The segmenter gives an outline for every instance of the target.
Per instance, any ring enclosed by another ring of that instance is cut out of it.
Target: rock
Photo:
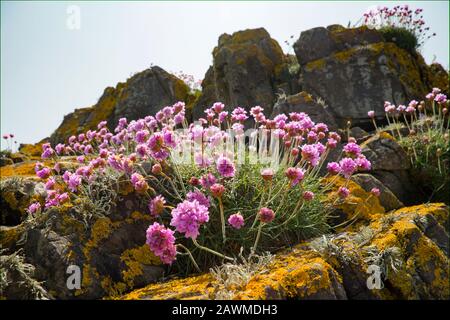
[[[0,157],[0,167],[13,164],[14,163],[13,160],[7,157]]]
[[[0,180],[0,225],[12,226],[17,225],[24,221],[27,215],[26,211],[25,211],[35,193],[35,189],[37,184],[35,180],[28,178],[12,177]]]
[[[106,216],[99,216],[92,212],[93,216],[89,217],[82,207],[64,206],[48,210],[41,214],[36,215],[35,219],[23,222],[19,225],[14,227],[1,227],[0,232],[0,246],[10,254],[18,250],[23,250],[25,261],[33,266],[35,281],[44,281],[43,287],[54,299],[96,299],[107,296],[112,297],[122,294],[134,288],[154,282],[162,277],[164,270],[158,258],[153,255],[145,243],[145,232],[152,219],[148,214],[140,213],[146,210],[145,205],[137,201],[135,195],[131,194],[122,195],[123,199],[115,203],[111,203],[110,214]],[[67,268],[71,265],[79,266],[81,273],[81,288],[72,290],[67,287],[66,282],[68,277]]]
[[[260,105],[265,109],[266,114],[270,114],[279,88],[286,90],[291,90],[292,82],[289,74],[288,61],[279,45],[264,28],[240,31],[232,34],[224,34],[220,36],[217,47],[213,49],[213,65],[208,69],[202,84],[202,94],[194,106],[193,117],[197,119],[204,116],[203,111],[217,101],[221,101],[227,106],[227,110],[231,110],[237,106],[245,107],[248,111],[253,106]]]
[[[396,196],[392,192],[390,189],[385,186],[377,179],[373,176],[369,174],[361,173],[352,176],[352,180],[362,187],[366,192],[370,192],[374,188],[378,188],[381,193],[379,197],[380,203],[386,211],[389,211],[400,208],[404,206],[402,202],[398,200]]]
[[[71,135],[86,131],[90,129],[96,129],[97,124],[101,121],[107,120],[109,129],[113,130],[117,124],[119,118],[125,117],[130,120],[142,118],[148,115],[153,115],[163,107],[174,103],[178,101],[184,101],[189,104],[193,98],[189,91],[188,86],[181,80],[157,66],[154,66],[132,76],[124,83],[119,83],[115,88],[109,87],[105,89],[97,104],[91,107],[79,109],[65,116],[62,123],[50,137],[49,140],[52,144],[62,142]]]
[[[294,44],[294,50],[298,60],[302,66],[314,60],[321,59],[339,51],[343,51],[351,47],[359,45],[365,45],[374,43],[383,42],[383,36],[377,31],[366,27],[362,27],[351,29],[347,29],[339,25],[333,25],[326,28],[322,27],[318,27],[301,32],[299,39]]]
[[[355,223],[350,230],[338,231],[336,235],[325,236],[298,245],[291,249],[277,254],[263,272],[259,272],[243,285],[243,290],[229,293],[232,299],[410,299],[449,299],[450,295],[448,261],[448,257],[440,246],[449,241],[448,234],[442,231],[442,226],[448,223],[449,208],[442,204],[429,204],[412,207],[407,207],[388,213],[374,213],[370,218],[369,223],[365,220]],[[125,295],[121,299],[214,299],[218,294],[223,297],[223,287],[210,273],[149,285]],[[381,273],[381,287],[375,290],[368,287],[370,273],[367,268],[373,264]],[[424,223],[430,228],[440,228],[439,236],[423,227]],[[436,243],[438,238],[440,245]]]
[[[361,144],[362,152],[372,164],[372,169],[370,173],[376,178],[395,195],[399,200],[405,204],[416,204],[424,200],[424,197],[419,186],[415,185],[411,176],[411,162],[409,157],[403,149],[395,140],[392,136],[385,132],[375,135]]]
[[[287,115],[292,112],[304,112],[308,114],[314,122],[319,123],[319,122],[326,123],[330,130],[337,130],[337,124],[331,111],[327,106],[320,103],[311,95],[306,92],[300,92],[300,93],[282,98],[280,97],[274,106],[272,111],[271,118],[272,118],[279,114],[283,113]]]
[[[347,121],[351,120],[353,126],[358,126],[364,129],[373,130],[373,125],[367,115],[367,111],[374,110],[378,121],[384,121],[383,101],[389,101],[396,104],[405,104],[413,99],[421,100],[430,88],[429,82],[422,76],[423,63],[419,57],[412,56],[409,52],[399,48],[393,43],[385,42],[377,31],[363,27],[351,29],[333,28],[329,30],[323,28],[316,28],[303,32],[295,45],[297,57],[301,64],[300,83],[303,90],[323,99],[335,115],[340,127],[344,128]]]

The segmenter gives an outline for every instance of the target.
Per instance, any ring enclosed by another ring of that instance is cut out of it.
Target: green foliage
[[[256,253],[272,252],[306,239],[326,233],[329,229],[328,220],[331,208],[324,203],[325,191],[317,178],[312,175],[297,186],[289,187],[283,169],[278,170],[271,182],[261,179],[261,170],[265,166],[252,164],[245,164],[238,168],[236,175],[233,179],[220,181],[227,188],[223,198],[225,221],[233,214],[240,212],[245,220],[245,225],[239,230],[232,228],[226,221],[226,244],[223,243],[221,228],[219,204],[217,199],[211,197],[210,218],[209,222],[203,226],[197,240],[201,244],[211,249],[232,257],[239,258],[235,255],[240,252],[245,256],[249,255],[258,230],[258,223],[253,224],[260,208],[269,207],[275,211],[275,220],[262,228],[261,240],[258,245]],[[221,258],[210,254],[193,246],[190,240],[181,240],[184,246],[188,247],[201,269],[205,270],[223,262]],[[188,191],[194,190],[186,182],[193,176],[198,177],[209,171],[188,166],[178,168]],[[178,256],[174,266],[177,272],[188,273],[194,271],[188,257]],[[309,201],[303,200],[302,195],[305,190],[314,192],[315,196],[313,200]],[[167,224],[170,218],[170,211],[166,210],[161,217]],[[156,190],[164,194],[163,190]],[[169,205],[176,206],[176,202]]]
[[[450,147],[448,134],[448,130],[442,130],[443,120],[439,120],[435,119],[434,123],[428,123],[429,129],[423,124],[423,130],[418,130],[417,135],[410,135],[399,140],[399,143],[407,150],[411,157],[412,163],[415,173],[420,179],[429,183],[423,183],[421,187],[430,195],[430,201],[442,201],[446,203],[450,203],[449,194],[450,196]]]
[[[411,53],[415,53],[416,49],[420,46],[417,38],[415,34],[411,31],[403,27],[398,27],[386,26],[379,29],[386,41],[395,43],[399,47]]]

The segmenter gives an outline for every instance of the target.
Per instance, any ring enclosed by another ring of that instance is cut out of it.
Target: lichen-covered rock
[[[398,209],[404,206],[402,202],[398,200],[398,199],[392,192],[392,191],[372,175],[363,173],[359,173],[352,176],[352,180],[362,187],[365,191],[370,192],[374,188],[378,188],[381,193],[379,197],[380,204],[384,207],[386,211],[390,211],[396,209]]]
[[[264,28],[240,31],[232,34],[224,34],[220,36],[217,47],[213,49],[213,64],[208,70],[202,85],[202,94],[194,105],[193,114],[194,120],[204,116],[203,111],[217,101],[221,101],[229,108],[240,106],[248,109],[256,105],[263,106],[269,115],[275,102],[279,84],[281,88],[288,89],[281,83],[290,81],[287,60],[280,46],[269,34]]]
[[[383,101],[390,101],[396,104],[404,104],[413,99],[420,99],[430,90],[430,84],[422,75],[423,64],[419,59],[392,43],[385,42],[377,31],[361,27],[352,29],[338,28],[317,28],[303,32],[295,45],[297,57],[301,65],[300,78],[302,89],[322,98],[333,111],[340,126],[344,127],[349,119],[355,125],[365,128],[372,128],[371,120],[367,115],[367,111],[374,110],[377,118],[384,121]]]
[[[64,299],[97,299],[103,297],[120,295],[133,288],[142,286],[154,282],[163,275],[164,270],[158,258],[153,255],[145,243],[145,232],[152,219],[150,215],[142,213],[146,210],[145,205],[137,201],[133,194],[122,195],[122,200],[112,205],[109,216],[99,216],[91,212],[94,216],[89,218],[82,207],[69,205],[49,210],[14,227],[0,227],[0,247],[6,249],[6,254],[11,254],[19,250],[23,250],[25,262],[34,266],[34,280],[43,282],[43,286],[51,298]],[[81,269],[81,289],[72,289],[67,288],[66,281],[69,276],[67,272],[69,265],[75,265]],[[21,298],[14,296],[7,296],[8,299]]]
[[[361,27],[353,29],[348,29],[338,25],[332,25],[326,28],[322,27],[314,28],[301,32],[300,37],[294,44],[294,49],[298,60],[301,65],[304,65],[311,61],[324,58],[334,53],[359,45],[365,45],[384,41],[382,35],[376,30],[365,27]]]
[[[120,118],[125,117],[129,120],[142,118],[148,115],[153,115],[164,106],[171,105],[178,101],[190,102],[193,98],[187,85],[181,80],[156,65],[132,76],[125,83],[118,83],[115,88],[109,87],[105,89],[97,104],[91,107],[79,109],[65,116],[63,122],[54,132],[49,139],[53,144],[63,141],[71,135],[86,131],[90,129],[96,129],[97,124],[101,121],[108,120],[108,125],[110,129],[114,128]]]
[[[372,167],[371,174],[378,179],[381,183],[392,191],[399,200],[405,204],[416,204],[424,201],[424,197],[419,187],[414,183],[410,173],[411,166],[411,162],[409,157],[404,150],[396,141],[392,136],[385,132],[382,132],[373,136],[361,144],[362,152],[371,163]]]
[[[262,273],[256,274],[246,283],[244,289],[234,294],[233,299],[413,299],[450,299],[448,259],[448,232],[449,210],[444,204],[426,204],[421,206],[407,207],[386,214],[375,209],[368,219],[359,220],[349,228],[338,229],[336,234],[321,237],[302,244],[278,254]],[[210,273],[150,285],[127,294],[121,299],[200,299],[215,298],[220,287]],[[379,269],[380,287],[373,287],[370,276],[374,267]]]
[[[320,103],[311,95],[306,92],[301,92],[296,94],[285,97],[280,97],[273,107],[271,118],[272,118],[281,113],[288,114],[292,112],[304,112],[308,114],[314,122],[318,123],[322,122],[327,124],[330,130],[337,130],[337,124],[332,113],[332,110],[325,105]]]

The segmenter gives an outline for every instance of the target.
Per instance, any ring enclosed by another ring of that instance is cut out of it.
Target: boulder
[[[398,198],[392,193],[393,192],[372,175],[364,173],[359,173],[352,176],[352,180],[362,187],[366,192],[370,192],[374,188],[378,188],[381,193],[379,197],[380,203],[385,209],[387,211],[389,211],[400,208],[404,206],[402,202],[398,200]]]
[[[389,101],[396,104],[405,104],[413,99],[421,100],[431,87],[428,80],[422,76],[424,65],[420,56],[415,56],[390,42],[385,42],[379,32],[363,27],[349,29],[334,27],[329,29],[319,28],[304,31],[294,46],[297,57],[301,65],[300,76],[301,89],[309,92],[315,96],[321,97],[334,113],[339,125],[344,128],[348,120],[352,120],[352,125],[372,130],[373,126],[367,115],[367,111],[374,110],[378,121],[384,121],[384,101]]]
[[[0,227],[0,245],[7,255],[22,250],[25,262],[33,266],[33,279],[38,282],[43,282],[42,286],[52,299],[95,299],[120,295],[132,289],[154,282],[162,277],[165,270],[159,259],[154,256],[145,242],[145,232],[152,219],[146,212],[146,206],[138,201],[134,193],[127,194],[125,190],[118,202],[112,201],[108,216],[93,213],[85,199],[79,199],[78,205],[69,205],[51,209],[36,215],[34,219],[28,219],[15,227]],[[69,289],[66,284],[69,266],[77,266],[81,272],[81,288]],[[17,296],[7,296],[8,299],[21,298]],[[11,292],[20,292],[12,289]]]
[[[197,119],[204,116],[203,111],[217,101],[223,102],[229,110],[239,106],[249,109],[257,105],[264,107],[267,115],[271,113],[273,105],[276,99],[276,94],[280,91],[284,91],[289,94],[295,84],[289,72],[289,59],[284,55],[280,46],[269,34],[264,28],[240,31],[232,34],[224,34],[219,37],[218,45],[213,49],[213,65],[208,69],[202,84],[202,94],[195,104],[193,111],[193,118]]]
[[[49,140],[52,144],[62,142],[71,135],[83,132],[92,129],[96,129],[97,125],[100,121],[107,120],[109,129],[114,129],[119,119],[125,117],[130,120],[142,118],[148,115],[153,115],[163,107],[174,103],[178,101],[192,102],[193,98],[187,85],[181,80],[156,65],[132,76],[125,83],[118,83],[115,88],[111,87],[106,88],[99,100],[94,106],[86,108],[77,109],[73,112],[65,116],[61,124],[50,137]]]
[[[308,114],[314,122],[318,123],[321,122],[327,124],[330,130],[337,130],[337,124],[331,110],[325,105],[321,103],[311,95],[306,92],[302,92],[292,95],[284,97],[280,97],[274,106],[272,111],[271,118],[272,118],[279,114],[288,114],[292,112],[304,112]]]
[[[395,140],[392,136],[385,132],[382,132],[375,135],[361,144],[362,152],[372,164],[372,170],[369,172],[382,183],[386,187],[404,204],[417,204],[424,200],[424,196],[421,191],[419,186],[414,183],[411,174],[411,162],[409,157],[401,146]]]

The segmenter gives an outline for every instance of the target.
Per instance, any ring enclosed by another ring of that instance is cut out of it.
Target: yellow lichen
[[[134,282],[135,278],[143,274],[143,265],[157,265],[161,264],[160,260],[149,249],[148,245],[145,244],[139,247],[126,250],[122,253],[120,258],[122,262],[126,265],[126,269],[122,271],[122,276],[123,280],[128,287],[131,288],[134,286]]]

